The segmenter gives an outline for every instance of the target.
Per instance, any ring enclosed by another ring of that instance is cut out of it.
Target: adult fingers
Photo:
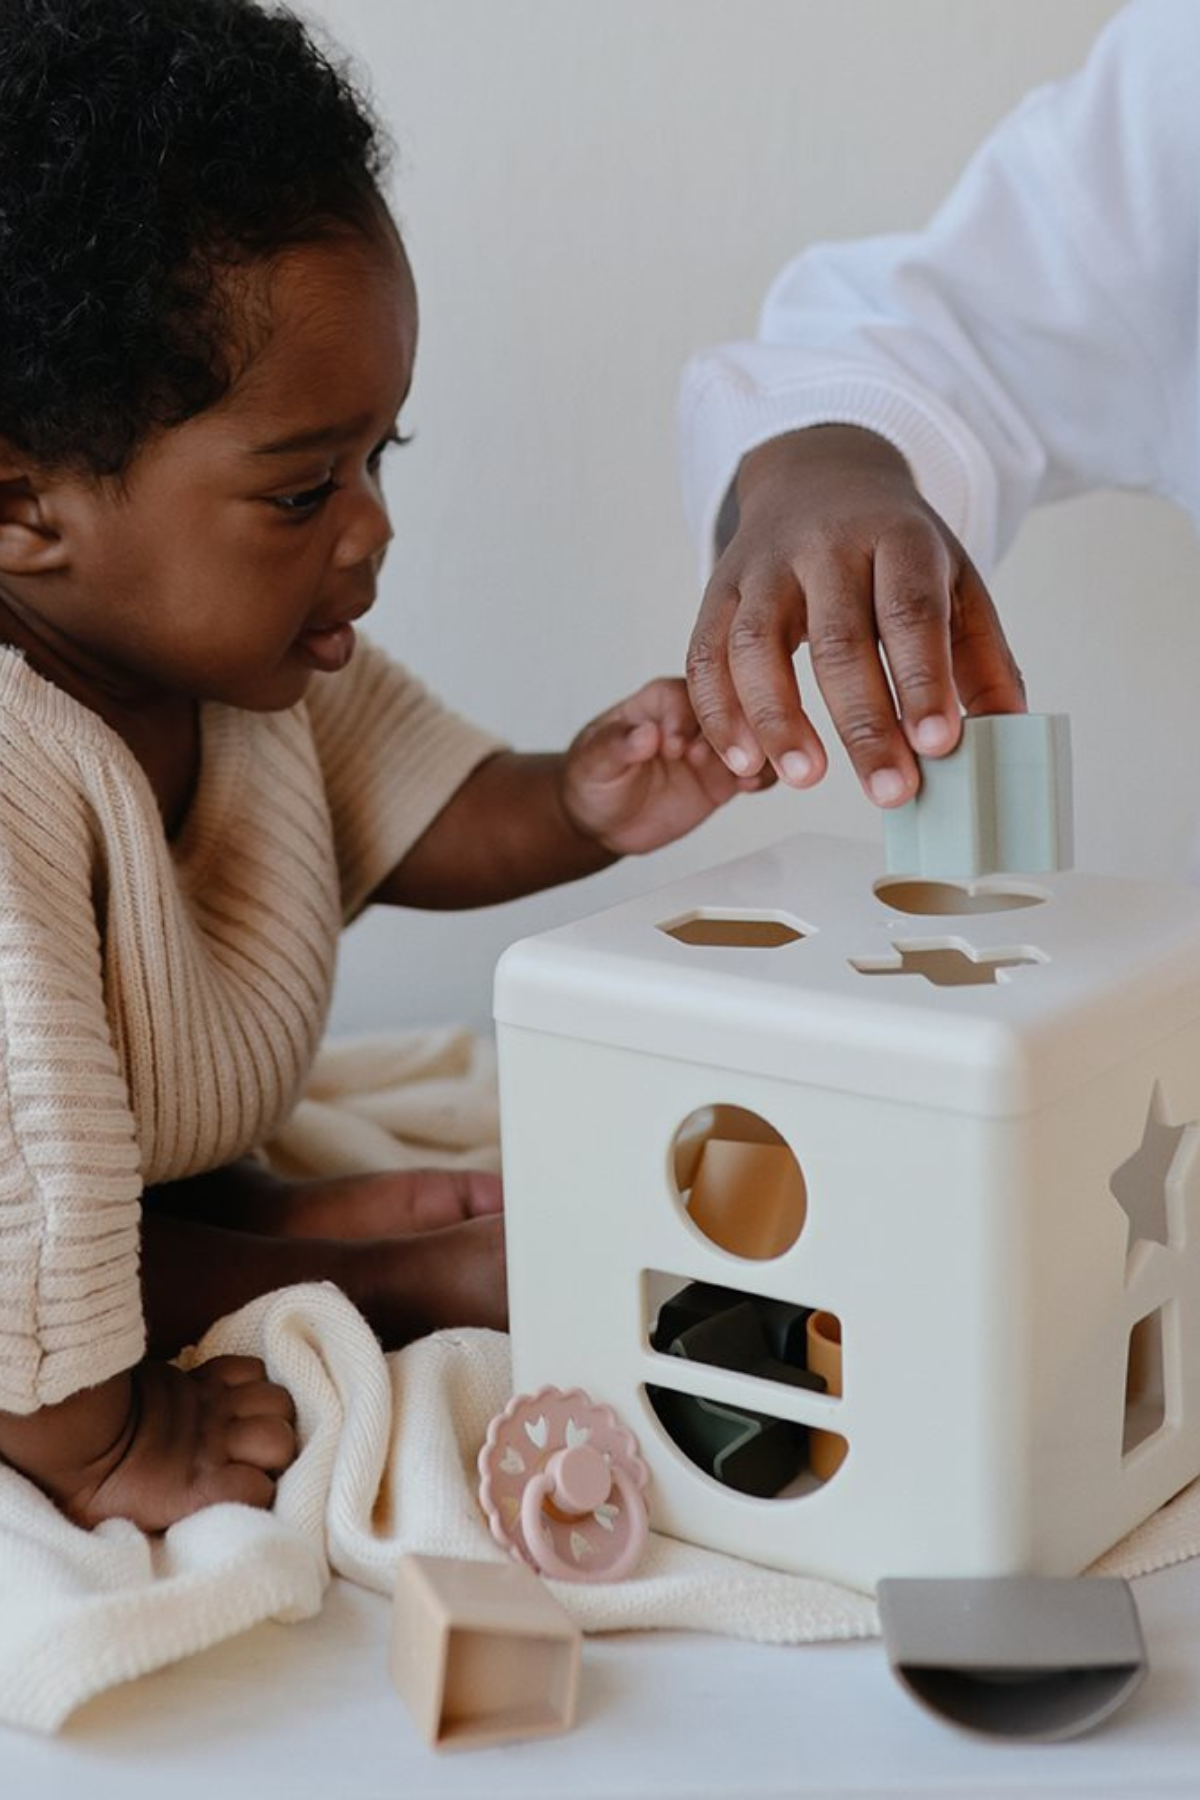
[[[1025,684],[1004,634],[990,594],[974,567],[965,558],[953,598],[950,627],[954,677],[963,707],[969,715],[1018,712],[1026,710]]]
[[[960,710],[951,655],[951,589],[953,572],[949,547],[932,521],[916,518],[880,537],[874,556],[874,608],[876,625],[890,675],[896,703],[909,745],[920,755],[942,755],[954,747],[960,734]]]
[[[737,585],[719,563],[704,593],[686,655],[686,679],[694,711],[706,738],[735,775],[751,775],[763,765],[764,752],[742,710],[729,662],[729,638],[741,604]]]
[[[759,792],[773,786],[778,778],[771,764],[766,762],[756,775],[736,778],[702,735],[698,735],[687,749],[686,763],[710,806],[716,808],[724,805],[737,794]]]
[[[807,583],[810,652],[815,673],[832,720],[868,797],[877,805],[889,808],[910,799],[919,784],[915,759],[901,729],[879,648],[869,565],[830,560],[814,567]]]
[[[728,666],[738,703],[756,743],[779,776],[793,787],[806,788],[821,778],[828,764],[820,737],[804,709],[796,675],[795,653],[806,633],[805,599],[794,571],[772,569],[763,577],[747,574],[740,585],[738,608],[730,623],[728,633]]]

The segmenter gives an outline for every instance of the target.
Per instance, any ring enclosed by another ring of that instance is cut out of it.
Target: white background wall
[[[423,317],[418,376],[405,421],[417,440],[390,463],[397,535],[371,630],[454,704],[528,748],[559,747],[584,720],[655,673],[679,668],[698,595],[696,557],[680,521],[672,419],[679,368],[694,347],[751,332],[765,283],[807,241],[919,225],[979,139],[1030,85],[1071,70],[1115,5],[1105,0],[316,0],[309,8],[361,61],[398,145],[395,202],[417,273]],[[994,585],[1036,708],[1071,713],[1075,743],[1078,861],[1094,869],[1178,876],[1189,858],[1200,763],[1194,673],[1200,666],[1200,559],[1188,524],[1155,501],[1105,496],[1050,510],[1032,520]],[[799,829],[878,836],[878,823],[841,759],[820,791],[744,800],[678,847],[560,892],[476,915],[374,915],[347,934],[334,1028],[488,1017],[492,963],[510,939]]]

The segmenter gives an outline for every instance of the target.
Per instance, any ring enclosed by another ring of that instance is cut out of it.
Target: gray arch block
[[[1028,1741],[1052,1741],[1074,1736],[1099,1724],[1136,1691],[1146,1674],[1146,1655],[1133,1594],[1124,1580],[1097,1577],[1069,1578],[1025,1575],[982,1579],[884,1579],[877,1584],[881,1626],[890,1663],[900,1682],[929,1710],[961,1728],[986,1736]]]

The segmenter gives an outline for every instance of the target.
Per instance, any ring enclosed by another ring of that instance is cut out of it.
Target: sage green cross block
[[[959,879],[1001,872],[1034,873],[1070,868],[1073,860],[1073,844],[1069,718],[1060,714],[1010,714],[964,719],[960,745],[945,758],[920,759],[921,787],[912,801],[885,814],[885,851],[888,871],[939,879]]]

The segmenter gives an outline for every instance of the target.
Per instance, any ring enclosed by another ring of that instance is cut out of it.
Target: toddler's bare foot
[[[500,1178],[480,1171],[401,1171],[300,1183],[286,1183],[258,1168],[241,1164],[149,1194],[144,1208],[143,1277],[153,1353],[165,1356],[198,1337],[209,1323],[257,1295],[299,1281],[332,1280],[365,1315],[387,1349],[397,1347],[437,1328],[459,1326],[507,1327],[507,1313]]]
[[[501,1176],[487,1171],[430,1169],[390,1171],[303,1181],[286,1181],[248,1161],[192,1180],[153,1190],[146,1203],[150,1208],[239,1231],[281,1237],[357,1240],[399,1237],[498,1214],[503,1206]]]
[[[387,1238],[446,1228],[469,1220],[497,1215],[502,1209],[502,1183],[499,1174],[476,1170],[421,1169],[383,1172],[299,1183],[285,1189],[280,1205],[288,1210],[289,1222],[282,1228],[294,1235],[337,1237],[342,1239]]]
[[[508,1323],[503,1224],[500,1214],[492,1214],[436,1229],[419,1231],[408,1237],[350,1246],[357,1273],[349,1292],[389,1350],[434,1330],[454,1326],[482,1326],[505,1330]]]
[[[132,1405],[125,1430],[108,1451],[81,1471],[73,1489],[53,1494],[69,1517],[87,1529],[109,1518],[127,1518],[146,1531],[157,1532],[208,1505],[229,1500],[267,1509],[272,1504],[277,1478],[296,1456],[292,1402],[284,1389],[266,1380],[263,1364],[253,1357],[217,1357],[187,1374],[167,1363],[145,1362],[132,1371]]]

